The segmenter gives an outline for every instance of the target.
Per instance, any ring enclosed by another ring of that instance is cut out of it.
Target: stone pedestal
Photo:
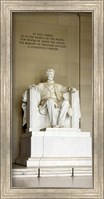
[[[91,139],[90,132],[80,132],[82,131],[76,129],[58,128],[47,128],[47,130],[45,131],[37,131],[30,133],[23,134],[21,138],[21,145],[20,156],[21,157],[17,158],[16,163],[29,167],[33,167],[42,169],[45,168],[58,168],[59,170],[63,168],[88,167],[91,168],[92,164],[92,143]]]

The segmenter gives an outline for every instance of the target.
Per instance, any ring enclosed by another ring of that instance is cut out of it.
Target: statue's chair
[[[23,114],[23,126],[26,125],[27,125],[27,131],[30,132],[47,128],[47,127],[51,127],[49,119],[49,116],[47,111],[47,107],[46,107],[42,109],[40,104],[41,100],[41,95],[39,91],[37,90],[35,86],[32,86],[23,93],[22,100],[22,108],[24,113]],[[79,101],[79,91],[76,90],[75,92],[68,92],[64,94],[64,98],[67,100],[69,100],[70,106],[70,107],[66,116],[65,122],[64,125],[67,128],[74,128],[79,129],[80,110]],[[55,117],[58,118],[59,112],[60,111],[59,108],[55,108]]]

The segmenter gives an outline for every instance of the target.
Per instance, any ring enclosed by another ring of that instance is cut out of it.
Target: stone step
[[[67,167],[53,167],[55,168],[49,167],[44,167],[40,168],[36,167],[35,168],[19,166],[18,165],[14,165],[13,167],[12,174],[13,177],[30,177],[34,176],[34,177],[53,176],[91,176],[92,174],[92,168],[90,167],[73,167],[75,168]]]

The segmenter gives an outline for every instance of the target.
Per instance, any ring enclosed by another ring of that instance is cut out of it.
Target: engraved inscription
[[[19,44],[24,45],[28,48],[34,48],[48,50],[58,50],[63,48],[67,48],[66,47],[65,39],[63,38],[57,37],[52,34],[44,33],[45,34],[41,33],[35,33],[35,31],[32,35],[30,34],[22,34],[19,39]]]

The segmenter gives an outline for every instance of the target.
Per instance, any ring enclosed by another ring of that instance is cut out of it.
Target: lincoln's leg
[[[64,100],[61,107],[60,114],[58,120],[58,124],[61,128],[62,125],[64,128],[64,123],[67,112],[68,114],[69,105],[70,107],[69,102],[70,101]]]
[[[47,107],[49,115],[51,126],[53,127],[57,125],[57,123],[54,112],[55,108],[55,103],[53,99],[48,99],[47,102]]]

